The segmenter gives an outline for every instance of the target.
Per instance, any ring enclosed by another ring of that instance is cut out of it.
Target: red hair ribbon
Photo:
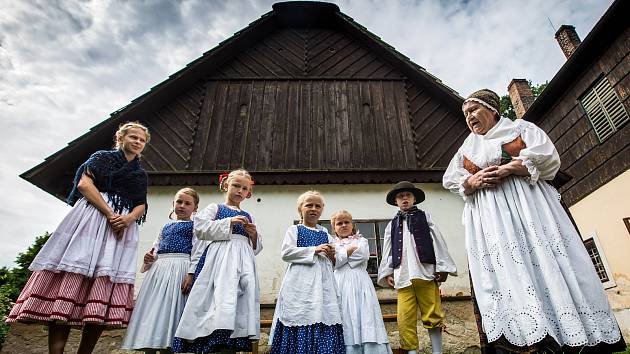
[[[246,198],[251,198],[252,194],[251,189],[246,196]],[[255,183],[255,180],[254,182],[253,178],[250,177],[251,183],[252,188]]]
[[[229,173],[223,173],[219,175],[219,189],[220,191],[224,191],[223,188],[223,184],[225,180],[226,180],[229,175]],[[226,189],[227,191],[227,188]]]

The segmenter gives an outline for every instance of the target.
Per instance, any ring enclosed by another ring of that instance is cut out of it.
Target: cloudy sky
[[[17,176],[36,165],[77,137],[196,58],[270,10],[273,1],[253,0],[210,1],[206,0],[89,1],[39,0],[0,0],[0,141],[2,145],[0,152],[0,266],[12,266],[17,253],[26,249],[37,235],[54,229],[68,209],[63,203]],[[585,38],[612,0],[480,0],[458,1],[417,0],[413,1],[338,0],[340,9],[464,96],[478,88],[487,87],[505,95],[510,78],[527,78],[538,84],[551,79],[566,59],[552,36],[560,24],[574,24],[581,38]]]

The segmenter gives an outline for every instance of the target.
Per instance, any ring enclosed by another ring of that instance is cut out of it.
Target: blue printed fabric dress
[[[176,221],[167,224],[163,227],[153,246],[157,253],[157,259],[150,267],[142,284],[130,322],[125,334],[122,346],[123,349],[165,349],[170,347],[187,299],[181,290],[181,284],[189,269],[191,251],[194,237],[192,221]]]
[[[282,259],[289,264],[284,277],[276,306],[269,342],[273,354],[307,353],[318,354],[345,354],[346,350],[344,343],[339,294],[333,272],[332,262],[323,254],[315,254],[315,249],[318,245],[333,242],[326,229],[320,226],[313,228],[302,225],[294,225],[287,230],[282,247]]]
[[[198,239],[211,241],[197,265],[197,275],[173,341],[172,351],[177,352],[210,353],[226,349],[237,351],[252,351],[252,341],[260,339],[260,317],[259,286],[256,268],[255,256],[263,249],[259,233],[255,250],[250,239],[241,225],[230,226],[230,218],[239,215],[247,217],[250,222],[255,223],[253,219],[247,212],[234,209],[223,204],[211,204],[194,216],[194,234]]]

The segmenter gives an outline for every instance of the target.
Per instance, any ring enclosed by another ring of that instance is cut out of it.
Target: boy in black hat
[[[378,274],[378,284],[384,287],[396,288],[398,292],[397,313],[401,348],[415,354],[418,347],[417,326],[417,311],[420,310],[423,326],[428,329],[433,353],[442,353],[442,337],[441,332],[444,320],[444,314],[442,310],[438,283],[446,280],[448,274],[456,275],[456,266],[449,253],[444,239],[428,213],[418,209],[415,205],[425,200],[424,192],[408,181],[401,181],[388,193],[386,199],[387,203],[398,207],[399,211],[385,229],[383,248],[383,255]]]

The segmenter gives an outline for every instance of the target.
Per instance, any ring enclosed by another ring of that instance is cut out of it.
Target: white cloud
[[[272,1],[220,1],[190,0],[181,2],[171,1],[31,1],[0,0],[0,112],[2,151],[0,155],[0,202],[0,223],[3,227],[0,265],[10,265],[19,251],[25,250],[36,236],[54,229],[68,209],[64,204],[18,177],[20,173],[32,168],[120,108],[147,91],[271,9]],[[565,59],[555,41],[547,16],[557,25],[573,24],[584,38],[612,1],[587,0],[479,1],[410,1],[338,0],[341,10],[463,95],[484,86],[504,94],[511,77],[528,78],[538,83],[551,79]]]

